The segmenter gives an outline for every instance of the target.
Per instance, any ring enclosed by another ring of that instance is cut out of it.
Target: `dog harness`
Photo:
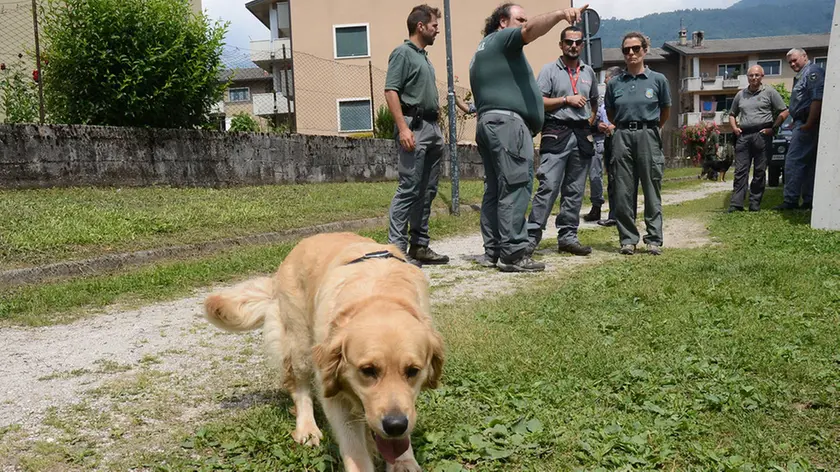
[[[363,262],[367,260],[376,259],[386,259],[393,258],[405,263],[405,259],[396,256],[389,251],[383,250],[366,254],[361,257],[351,261],[346,264],[347,265]]]

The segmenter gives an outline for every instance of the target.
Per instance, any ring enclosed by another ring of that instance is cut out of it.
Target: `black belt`
[[[569,128],[587,128],[591,126],[588,120],[568,120],[548,119],[544,124],[549,125],[563,126]]]
[[[353,260],[347,263],[346,265],[362,262],[367,260],[376,259],[386,259],[393,258],[398,260],[402,262],[407,262],[403,259],[386,250],[381,251],[374,252],[372,253],[368,253],[361,257]]]
[[[626,121],[624,122],[620,122],[616,124],[617,128],[622,129],[635,130],[649,128],[659,128],[659,121]]]
[[[757,133],[764,129],[768,128],[773,129],[773,123],[769,123],[765,124],[756,126],[742,127],[742,135],[745,135]]]
[[[414,106],[402,106],[402,112],[405,117],[409,117],[413,119],[421,119],[425,121],[434,122],[438,121],[439,115],[438,110],[427,110]]]

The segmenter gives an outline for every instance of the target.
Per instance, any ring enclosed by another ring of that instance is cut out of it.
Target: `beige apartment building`
[[[298,132],[310,134],[351,134],[372,131],[374,111],[384,104],[384,85],[388,59],[392,50],[408,37],[406,19],[412,7],[423,2],[399,0],[380,1],[368,0],[347,1],[325,0],[255,0],[245,5],[270,31],[270,40],[251,42],[253,62],[270,72],[278,74],[277,83],[281,81],[283,47],[293,68],[293,105]],[[453,74],[457,77],[456,94],[465,95],[469,86],[469,63],[481,38],[485,19],[500,2],[488,2],[484,0],[457,0],[451,2]],[[544,63],[555,61],[559,54],[559,34],[561,25],[548,34],[526,47],[526,54],[536,75]],[[429,56],[436,71],[442,105],[446,100],[446,45],[441,18],[441,32],[435,44],[429,48]],[[524,0],[519,2],[530,16],[569,6],[569,0]],[[469,120],[459,134],[459,140],[472,140],[474,136],[474,120]],[[442,3],[427,2],[442,9]]]

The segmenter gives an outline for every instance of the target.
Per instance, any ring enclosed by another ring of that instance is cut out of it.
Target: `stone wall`
[[[397,180],[397,146],[392,140],[357,139],[329,136],[260,134],[188,130],[172,130],[60,125],[0,125],[0,188],[32,188],[74,186],[223,186],[356,181]],[[464,179],[480,179],[484,176],[480,157],[474,146],[459,146],[460,176]],[[449,176],[448,151],[441,165],[444,175]]]

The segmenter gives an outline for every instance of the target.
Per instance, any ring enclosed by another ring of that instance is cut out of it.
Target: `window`
[[[781,75],[781,60],[763,60],[756,63],[763,68],[766,76],[776,76]]]
[[[229,102],[245,102],[250,101],[250,91],[248,87],[244,88],[229,88]]]
[[[827,57],[815,57],[814,59],[814,63],[819,66],[825,69],[827,64]]]
[[[743,73],[745,69],[743,64],[722,64],[718,66],[718,71],[717,75],[726,78],[736,78]]]
[[[359,24],[357,25],[336,25],[333,27],[334,31],[334,48],[335,58],[345,58],[370,57],[369,42],[369,35],[368,24]]]
[[[338,100],[338,123],[340,132],[350,132],[371,131],[373,128],[372,124],[371,107],[370,99],[366,98],[360,98],[356,99],[342,99]]]

